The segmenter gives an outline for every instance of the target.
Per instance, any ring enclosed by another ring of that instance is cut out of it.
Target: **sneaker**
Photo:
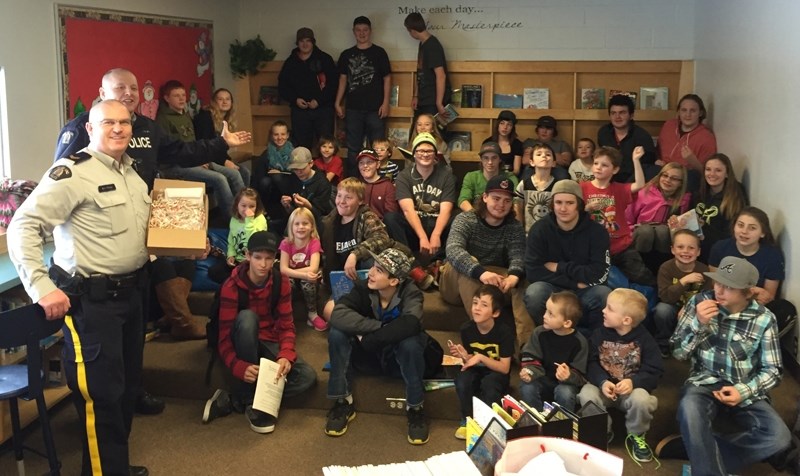
[[[429,274],[419,265],[412,269],[409,273],[409,275],[415,283],[419,289],[424,291],[430,289],[435,283],[435,279]]]
[[[347,431],[348,425],[356,416],[353,404],[343,399],[338,399],[327,415],[327,418],[325,432],[328,436],[341,436]]]
[[[408,429],[408,442],[415,445],[421,445],[427,443],[429,436],[429,430],[428,423],[425,416],[423,408],[421,407],[411,408],[407,409]]]
[[[227,392],[221,389],[217,389],[211,398],[206,402],[202,418],[202,423],[208,423],[219,417],[223,417],[229,415],[232,410],[231,402]]]
[[[455,432],[455,438],[459,439],[460,440],[466,440],[466,420],[462,419],[459,425],[459,426]]]
[[[655,449],[655,454],[658,458],[675,459],[688,460],[688,456],[680,434],[675,434],[666,437],[658,443]]]
[[[313,318],[309,318],[307,321],[307,325],[313,328],[318,331],[324,331],[328,329],[328,324],[321,316],[317,315]]]
[[[652,461],[653,457],[653,453],[646,441],[644,434],[640,435],[629,433],[625,440],[625,446],[629,454],[634,461],[638,463]]]
[[[276,420],[273,416],[261,411],[253,409],[249,404],[246,409],[245,414],[253,431],[260,434],[267,434],[273,432],[275,428],[275,424]]]

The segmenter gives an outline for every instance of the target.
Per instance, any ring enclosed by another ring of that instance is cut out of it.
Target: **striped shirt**
[[[704,291],[690,298],[679,314],[679,323],[670,341],[673,346],[673,355],[680,360],[692,359],[692,369],[687,382],[699,386],[720,383],[733,385],[743,397],[740,405],[745,406],[767,398],[767,392],[779,383],[782,370],[782,361],[776,319],[773,313],[752,299],[742,312],[731,314],[723,307],[719,307],[719,315],[706,325],[701,324],[696,317],[696,304],[707,299],[714,299],[714,291]]]

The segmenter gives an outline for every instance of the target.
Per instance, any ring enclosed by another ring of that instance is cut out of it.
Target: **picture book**
[[[388,136],[387,138],[394,147],[398,147],[407,148],[409,140],[409,129],[406,127],[402,128],[390,127],[388,129]]]
[[[617,90],[613,89],[609,91],[609,97],[612,97],[618,95],[626,95],[632,99],[635,105],[638,95],[638,93],[634,91],[629,91]]]
[[[502,428],[498,418],[493,418],[485,428],[477,441],[473,446],[469,452],[469,457],[478,469],[482,476],[494,476],[494,472],[495,466],[500,459],[505,448],[506,444],[505,438],[499,438],[495,428]]]
[[[461,107],[468,108],[482,108],[482,85],[466,84],[462,86],[462,98]]]
[[[668,110],[668,87],[640,87],[640,110]]]
[[[549,109],[549,88],[523,88],[523,109]]]
[[[330,274],[330,285],[334,302],[339,300],[344,295],[354,288],[354,282],[347,277],[343,271],[332,271]],[[367,276],[368,271],[366,268],[361,270],[357,270],[358,279],[365,280]]]
[[[446,126],[455,120],[459,115],[458,111],[455,108],[451,102],[444,107],[446,113],[442,114],[438,112],[434,117],[442,126]]]
[[[389,103],[391,107],[396,107],[398,106],[399,96],[399,85],[393,85],[390,92],[390,98]]]
[[[523,96],[518,94],[513,94],[495,93],[493,96],[493,107],[501,109],[521,109],[523,106]]]
[[[449,139],[448,142],[448,150],[451,152],[463,151],[467,151],[471,150],[471,132],[467,131],[453,131],[448,134]]]
[[[601,88],[585,88],[581,90],[581,109],[606,109],[605,98],[605,89]]]
[[[278,105],[281,103],[281,99],[279,95],[277,86],[261,86],[259,92],[259,105]]]

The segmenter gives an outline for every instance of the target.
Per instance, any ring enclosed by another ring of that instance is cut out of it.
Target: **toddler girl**
[[[257,231],[267,231],[267,222],[264,213],[264,208],[255,189],[248,187],[239,192],[235,197],[229,227],[227,257],[227,265],[232,268],[244,260],[247,243],[251,235]]]
[[[578,182],[589,181],[593,180],[594,176],[592,171],[593,165],[593,157],[596,146],[595,142],[589,138],[581,138],[578,142],[576,148],[576,158],[579,160],[574,160],[570,165],[568,171],[572,179]]]
[[[526,234],[533,224],[550,213],[552,200],[552,188],[556,181],[552,174],[552,170],[555,165],[555,154],[549,145],[542,143],[536,143],[533,147],[533,151],[531,155],[530,166],[533,171],[532,175],[519,183],[516,189],[517,200],[515,204],[517,220],[523,223]]]
[[[301,288],[306,305],[308,314],[307,324],[319,332],[328,329],[328,323],[318,314],[316,304],[318,283],[321,276],[320,268],[321,258],[321,245],[313,214],[307,207],[297,207],[288,218],[287,237],[283,239],[279,246],[280,254],[280,268],[282,274],[288,276],[293,285],[297,285]]]
[[[318,156],[314,160],[314,164],[320,171],[324,172],[328,181],[334,186],[341,180],[344,173],[342,159],[336,154],[337,150],[337,146],[335,140],[328,136],[321,136],[317,146]]]
[[[627,220],[633,234],[633,243],[637,251],[641,253],[648,253],[655,250],[661,253],[669,253],[671,245],[671,237],[667,220],[674,215],[679,215],[689,210],[690,200],[690,194],[686,192],[687,172],[684,166],[676,162],[672,162],[663,166],[660,173],[648,182],[643,189],[637,192],[632,202],[625,210]]]

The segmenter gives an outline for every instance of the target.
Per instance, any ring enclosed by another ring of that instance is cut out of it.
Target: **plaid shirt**
[[[687,382],[697,386],[721,383],[725,385],[732,384],[738,391],[743,399],[740,405],[745,406],[766,398],[768,391],[779,383],[782,370],[782,362],[775,315],[753,299],[740,313],[731,314],[723,308],[719,307],[719,316],[706,325],[701,325],[696,316],[696,306],[701,300],[714,299],[714,291],[704,291],[693,296],[679,313],[679,323],[670,341],[673,346],[673,355],[680,360],[692,359],[692,368]]]

